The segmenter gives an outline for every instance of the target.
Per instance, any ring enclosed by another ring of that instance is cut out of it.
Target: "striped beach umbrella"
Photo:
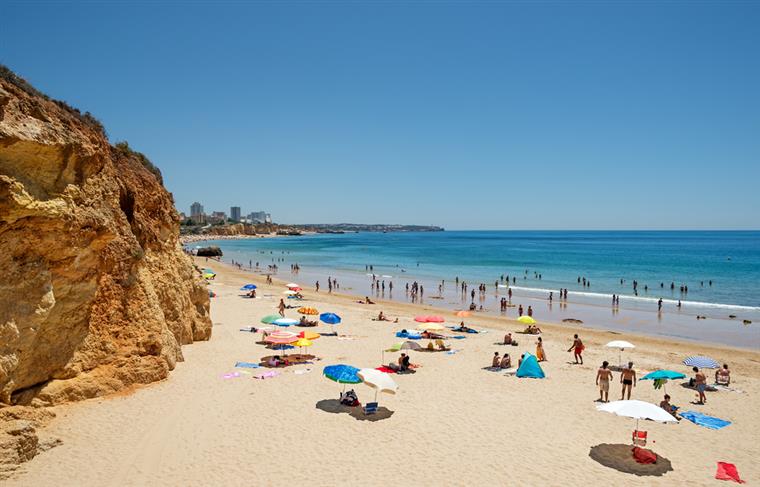
[[[683,362],[685,365],[694,367],[703,368],[715,369],[720,367],[719,363],[711,358],[704,356],[691,356],[686,358]]]
[[[278,330],[268,335],[263,341],[274,344],[289,344],[294,342],[298,340],[298,336],[292,333]]]

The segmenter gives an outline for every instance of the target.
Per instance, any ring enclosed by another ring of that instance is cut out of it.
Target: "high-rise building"
[[[239,222],[241,219],[241,208],[237,206],[234,206],[230,208],[230,216],[231,220],[235,222]]]
[[[205,223],[205,218],[204,209],[200,202],[195,202],[190,207],[191,211],[190,218],[196,223]]]
[[[216,224],[219,223],[225,223],[227,218],[227,217],[226,213],[217,211],[213,211],[208,219],[210,223]]]
[[[249,220],[254,223],[266,223],[267,215],[267,213],[263,211],[259,211],[257,212],[253,212],[248,215]]]

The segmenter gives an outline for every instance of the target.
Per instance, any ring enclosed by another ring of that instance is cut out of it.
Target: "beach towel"
[[[657,458],[656,454],[649,450],[638,447],[633,447],[633,457],[636,462],[642,464],[654,464],[657,462]]]
[[[448,355],[452,355],[457,353],[461,350],[450,350],[445,353]]]
[[[258,368],[261,366],[257,363],[241,362],[237,362],[234,367],[247,368]]]
[[[698,425],[706,427],[711,429],[718,430],[731,424],[731,422],[697,412],[691,411],[687,411],[680,413],[680,416]]]
[[[302,375],[311,372],[312,369],[307,368],[307,369],[296,370],[293,372],[297,375]]]
[[[722,462],[717,462],[717,470],[715,476],[716,479],[723,480],[731,480],[738,483],[747,483],[740,478],[738,471],[735,465],[730,463]]]
[[[381,367],[377,367],[376,370],[387,373],[392,374],[398,373],[397,372],[397,371],[393,369],[389,368],[385,366],[379,366]]]
[[[466,339],[466,337],[462,335],[457,335],[455,336],[451,336],[448,338],[457,339]]]
[[[423,337],[419,334],[415,334],[407,332],[408,333],[398,332],[397,331],[396,336],[397,337],[410,339],[417,340],[422,338]]]
[[[228,373],[223,375],[222,378],[225,379],[237,378],[241,376],[242,375],[238,372],[234,372],[232,373]]]

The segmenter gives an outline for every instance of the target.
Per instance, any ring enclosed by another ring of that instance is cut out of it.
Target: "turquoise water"
[[[760,334],[756,332],[760,315],[760,231],[717,232],[701,231],[448,231],[431,233],[387,233],[327,234],[280,238],[214,241],[225,251],[224,259],[265,267],[279,258],[280,274],[289,275],[289,264],[298,263],[302,268],[299,278],[308,287],[321,278],[323,286],[328,275],[339,278],[342,288],[363,296],[371,291],[365,266],[372,265],[374,273],[395,286],[393,299],[408,299],[403,290],[404,283],[417,280],[425,286],[427,296],[438,295],[438,283],[446,281],[439,302],[430,303],[454,308],[470,304],[453,289],[456,276],[472,287],[484,282],[488,287],[488,298],[481,303],[490,311],[499,311],[497,302],[507,289],[493,286],[503,276],[517,279],[511,285],[515,296],[528,303],[535,301],[534,307],[540,315],[546,306],[555,319],[569,315],[566,307],[560,311],[556,303],[559,288],[569,289],[569,301],[586,307],[570,309],[574,317],[583,316],[593,324],[615,328],[615,322],[641,322],[639,328],[646,328],[648,321],[657,322],[655,333],[695,338],[710,325],[701,320],[697,326],[693,321],[697,315],[722,321],[732,340],[718,339],[721,343],[747,340],[760,346]],[[610,308],[612,294],[620,295],[622,314],[595,316],[591,308]],[[658,298],[663,298],[665,316],[647,320],[644,311],[656,311]],[[735,331],[728,317],[729,313],[737,315],[739,325]],[[756,323],[753,327],[741,326],[741,319],[749,319]],[[591,284],[585,287],[577,282],[578,277],[585,277]],[[555,307],[547,300],[549,291],[554,291]],[[632,280],[638,280],[638,295],[633,294]],[[680,291],[682,284],[688,287],[687,294]],[[678,300],[682,300],[682,308],[675,308]]]

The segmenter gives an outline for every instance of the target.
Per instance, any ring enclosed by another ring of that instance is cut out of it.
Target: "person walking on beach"
[[[319,281],[316,281],[315,288],[316,288],[316,292],[319,292]]]
[[[663,301],[661,297],[658,301],[658,312],[661,311],[662,307],[662,303]]]
[[[608,361],[603,361],[601,368],[598,370],[596,378],[596,385],[599,385],[600,395],[599,402],[609,402],[608,396],[610,383],[612,379],[613,375],[611,371],[608,367],[609,363]]]
[[[583,362],[582,353],[585,348],[577,333],[574,337],[573,345],[567,350],[568,352],[573,351],[574,355],[575,363],[578,364],[580,363],[582,366]]]
[[[696,388],[699,394],[699,399],[698,404],[702,405],[706,403],[706,397],[705,393],[706,385],[706,378],[705,374],[700,371],[698,367],[694,366],[692,370],[695,372],[695,377],[694,379]]]
[[[278,307],[279,313],[281,317],[285,317],[285,310],[286,306],[283,299],[281,297]]]
[[[518,313],[520,317],[523,315],[523,309],[522,305],[519,305],[518,309]]]
[[[627,399],[630,400],[632,388],[636,386],[637,379],[635,370],[633,368],[633,362],[629,362],[626,368],[623,369],[621,375],[622,390],[621,395],[621,399],[622,401],[625,397],[627,390]]]
[[[542,338],[538,337],[536,344],[536,357],[539,362],[542,362],[547,360],[544,350],[543,345]]]

